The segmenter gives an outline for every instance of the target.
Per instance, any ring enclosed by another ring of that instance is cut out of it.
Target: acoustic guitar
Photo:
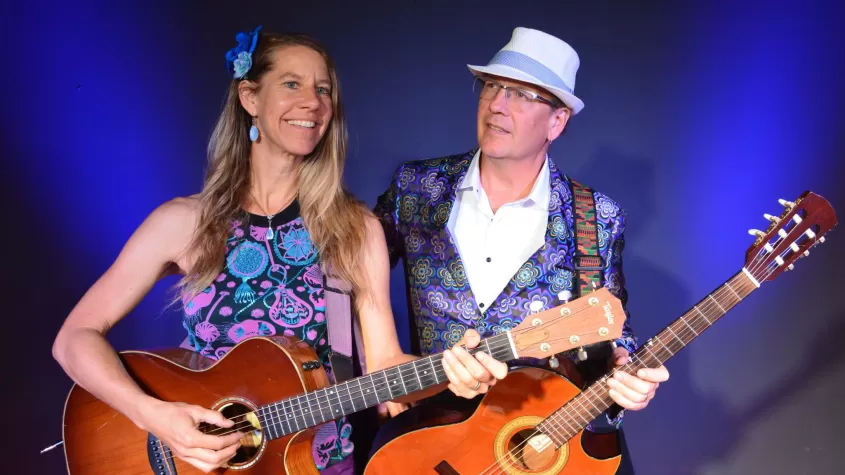
[[[448,381],[441,363],[442,354],[429,356],[332,385],[314,350],[303,341],[282,336],[259,337],[243,340],[217,361],[182,348],[159,351],[127,351],[118,353],[128,372],[144,391],[160,400],[193,404],[219,411],[236,424],[230,429],[202,424],[199,429],[208,434],[222,435],[234,430],[243,431],[242,445],[226,467],[216,473],[273,474],[318,474],[311,451],[317,425]],[[63,420],[63,440],[68,472],[74,475],[101,474],[139,474],[189,475],[203,472],[173,456],[169,448],[153,434],[141,430],[132,421],[79,386],[74,384],[66,401]],[[482,340],[470,353],[484,351],[502,362],[522,358],[545,358],[563,351],[620,338],[626,317],[620,301],[603,289],[583,298],[532,315],[517,327]]]
[[[558,373],[539,368],[523,368],[512,371],[485,394],[479,406],[469,418],[460,422],[413,430],[390,441],[376,451],[368,463],[365,475],[407,474],[468,475],[538,475],[573,474],[610,475],[615,473],[621,460],[617,448],[613,456],[599,458],[591,456],[582,445],[583,429],[614,402],[608,396],[607,378],[616,370],[632,374],[644,367],[657,368],[681,350],[761,285],[792,269],[796,260],[809,254],[810,248],[824,241],[824,235],[838,223],[835,212],[826,200],[811,192],[806,192],[794,202],[780,201],[786,210],[778,217],[763,215],[771,222],[767,231],[751,230],[756,240],[746,253],[746,259],[743,268],[632,354],[630,362],[613,370],[582,391]]]

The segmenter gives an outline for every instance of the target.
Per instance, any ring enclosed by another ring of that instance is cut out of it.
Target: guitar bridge
[[[447,462],[444,460],[434,467],[434,470],[440,475],[460,475],[460,473],[456,470]]]
[[[176,475],[177,473],[172,453],[168,447],[156,437],[149,432],[147,442],[147,451],[149,463],[154,474],[159,475]]]

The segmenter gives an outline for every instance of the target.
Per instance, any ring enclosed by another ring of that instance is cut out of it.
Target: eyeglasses
[[[542,102],[554,108],[563,107],[558,101],[548,99],[532,91],[522,88],[514,86],[506,86],[491,80],[482,78],[476,77],[473,84],[474,91],[477,83],[481,82],[479,94],[481,99],[488,100],[494,100],[497,96],[500,90],[504,90],[506,98],[510,104],[521,108],[536,102]]]

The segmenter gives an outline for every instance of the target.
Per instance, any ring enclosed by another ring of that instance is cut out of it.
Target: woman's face
[[[254,98],[256,121],[262,139],[271,147],[296,156],[305,156],[311,153],[325,133],[331,120],[333,114],[331,77],[323,57],[317,52],[306,46],[295,45],[278,49],[272,53],[272,66],[261,79],[259,88]]]

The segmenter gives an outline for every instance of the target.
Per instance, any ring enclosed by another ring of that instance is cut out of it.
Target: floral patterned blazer
[[[403,257],[405,267],[407,296],[413,325],[419,340],[412,342],[414,351],[423,355],[438,353],[458,342],[467,328],[473,328],[485,337],[513,328],[529,315],[561,304],[558,295],[566,289],[575,297],[578,291],[572,260],[575,247],[574,201],[571,182],[550,159],[550,201],[545,243],[518,270],[486,313],[481,313],[475,301],[459,254],[447,225],[458,188],[477,149],[468,153],[427,160],[405,162],[398,167],[388,188],[378,199],[374,211],[384,227],[392,267]],[[603,285],[620,299],[628,317],[621,255],[624,245],[625,213],[618,204],[603,194],[594,191],[599,252],[604,264]],[[591,356],[593,371],[586,371],[588,364],[577,359],[575,350],[564,355],[576,364],[586,381],[598,379],[606,368],[606,359],[598,364]],[[591,424],[587,429],[600,430],[611,424],[611,428],[619,427],[623,415],[617,406]],[[639,345],[626,319],[622,337],[615,342],[633,352]],[[520,360],[517,364],[538,364],[545,360]]]

